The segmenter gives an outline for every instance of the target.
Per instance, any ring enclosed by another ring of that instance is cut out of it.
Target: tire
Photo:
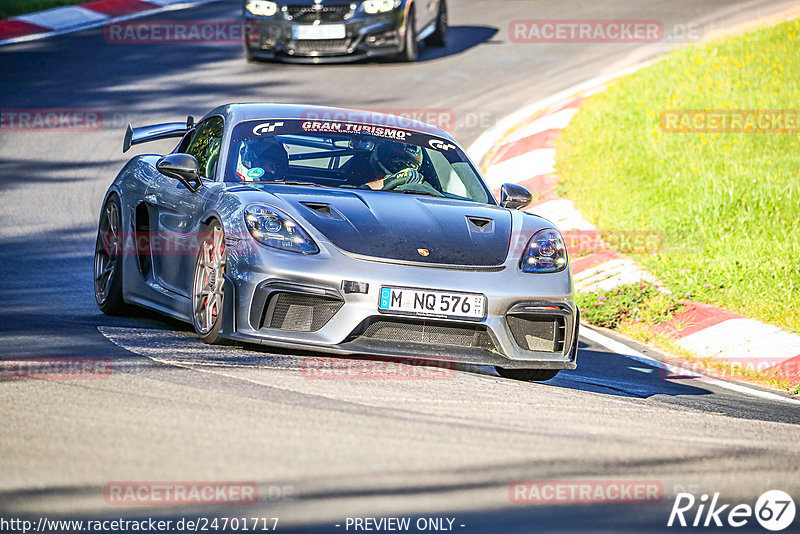
[[[434,33],[429,36],[426,41],[428,45],[441,47],[446,45],[446,41],[448,32],[448,16],[446,0],[440,0],[439,11],[437,17],[436,24]]]
[[[403,51],[398,56],[400,61],[405,62],[415,62],[418,58],[418,44],[416,38],[416,28],[414,18],[414,11],[413,5],[409,11],[406,23],[406,25]]]
[[[120,201],[116,194],[111,194],[106,202],[100,214],[94,259],[94,293],[97,306],[104,313],[110,315],[124,315],[130,311],[130,307],[125,304],[123,296],[123,274],[122,211]]]
[[[199,338],[204,342],[210,344],[223,344],[223,340],[220,334],[224,305],[223,276],[225,272],[226,260],[226,254],[224,233],[219,222],[214,220],[206,227],[197,256],[192,287],[192,323]]]
[[[505,378],[524,381],[546,381],[555,377],[559,371],[558,369],[509,369],[498,367],[494,367],[500,376]]]

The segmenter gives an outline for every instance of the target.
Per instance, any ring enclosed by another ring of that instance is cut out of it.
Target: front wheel
[[[448,30],[448,18],[446,0],[441,0],[439,6],[439,11],[437,17],[435,29],[433,33],[428,37],[426,42],[430,45],[435,46],[445,46]]]
[[[208,227],[202,238],[196,264],[192,293],[193,325],[200,339],[206,343],[213,344],[218,344],[222,342],[220,334],[222,318],[224,295],[223,290],[226,256],[224,233],[219,222],[213,221]]]
[[[416,37],[416,29],[414,19],[414,13],[413,8],[409,11],[407,18],[405,33],[405,42],[403,51],[400,53],[399,57],[400,61],[407,62],[415,62],[418,57],[418,45]]]
[[[559,370],[557,369],[510,369],[498,367],[494,367],[500,376],[505,378],[524,381],[544,381],[552,379],[558,374]]]

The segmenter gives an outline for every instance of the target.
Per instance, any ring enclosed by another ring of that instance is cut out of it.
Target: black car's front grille
[[[512,334],[517,344],[525,350],[549,352],[563,352],[566,330],[564,317],[557,316],[519,315],[508,315],[506,319]]]
[[[314,40],[296,40],[290,41],[289,46],[294,53],[305,55],[316,53],[321,54],[343,54],[348,53],[349,40],[345,39],[316,39]]]
[[[305,332],[312,332],[321,329],[343,306],[343,301],[331,298],[285,292],[280,292],[270,297],[265,319],[265,326],[278,329]]]
[[[359,337],[384,341],[395,342],[419,343],[429,345],[479,348],[491,351],[494,350],[494,343],[483,325],[444,324],[430,321],[409,321],[378,318],[368,324]]]
[[[287,6],[287,13],[292,20],[303,23],[311,23],[316,21],[325,22],[342,22],[348,18],[351,11],[350,5],[324,6],[317,7],[311,6]]]

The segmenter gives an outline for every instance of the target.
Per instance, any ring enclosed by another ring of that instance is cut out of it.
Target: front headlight
[[[534,234],[528,243],[523,253],[520,263],[520,269],[525,272],[536,273],[552,273],[560,271],[566,268],[567,262],[567,255],[565,243],[558,231],[551,229],[544,229]]]
[[[364,10],[367,14],[374,14],[383,13],[391,11],[400,5],[401,0],[365,0],[362,5]]]
[[[261,16],[270,17],[276,14],[279,6],[275,2],[266,0],[249,0],[246,4],[246,10],[254,15]]]
[[[319,252],[318,246],[303,228],[287,214],[276,208],[258,204],[247,206],[244,212],[246,225],[254,239],[260,243],[277,249],[306,254],[315,254]]]

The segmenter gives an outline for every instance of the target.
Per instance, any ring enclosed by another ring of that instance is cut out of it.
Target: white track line
[[[485,178],[491,189],[496,188],[507,182],[515,183],[541,175],[554,173],[555,159],[555,149],[542,148],[544,149],[535,149],[526,153],[506,160],[491,166],[485,171]]]
[[[530,123],[515,130],[502,140],[506,144],[549,130],[561,130],[565,129],[571,120],[578,111],[579,107],[570,107],[554,113],[546,115]]]
[[[57,31],[68,30],[76,27],[80,27],[95,24],[101,24],[111,18],[107,15],[78,6],[66,6],[41,12],[21,15],[15,18],[27,23]]]
[[[581,332],[582,336],[616,353],[641,363],[654,367],[685,375],[703,377],[704,381],[722,388],[763,399],[800,406],[798,401],[768,392],[744,386],[736,383],[714,378],[676,366],[667,364],[644,354],[624,344],[610,338],[597,331],[582,325]]]
[[[689,335],[678,341],[680,345],[702,357],[710,357],[764,365],[771,367],[800,355],[800,336],[784,331],[777,327],[749,318],[729,319]]]
[[[106,24],[121,22],[145,17],[164,12],[172,11],[176,11],[209,3],[218,2],[222,0],[176,0],[173,2],[165,2],[162,8],[158,6],[156,1],[148,2],[155,4],[153,10],[145,10],[117,17],[110,18],[106,16],[101,20],[91,21],[67,29],[55,30],[21,36],[3,40],[0,40],[0,47],[7,45],[36,41],[50,37],[64,35],[95,28],[100,27]],[[23,15],[15,18],[21,19],[29,15]]]

